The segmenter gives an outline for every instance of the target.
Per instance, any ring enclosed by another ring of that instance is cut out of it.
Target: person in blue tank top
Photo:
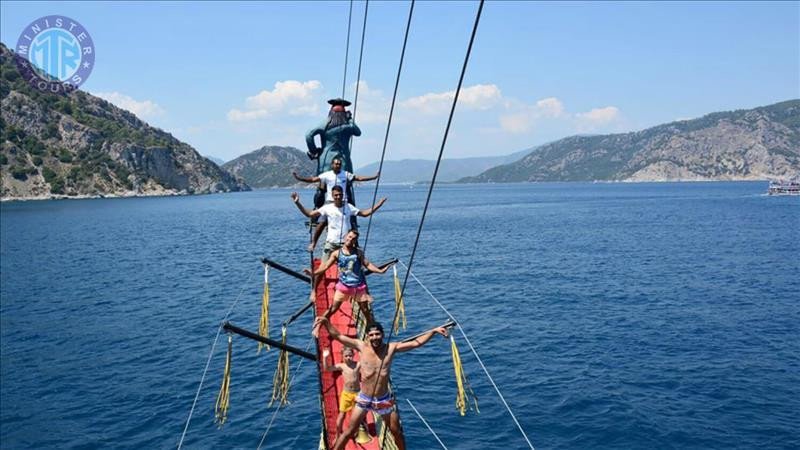
[[[336,263],[339,270],[339,280],[336,285],[333,303],[329,309],[325,312],[324,317],[328,318],[336,312],[343,301],[355,300],[369,324],[373,319],[369,305],[373,300],[367,291],[367,287],[364,270],[367,269],[374,273],[386,273],[391,263],[379,268],[366,259],[363,251],[359,249],[357,241],[359,234],[357,230],[350,230],[345,236],[343,247],[331,253],[330,257],[313,272],[314,276],[322,274],[331,266]],[[313,329],[312,333],[316,338],[319,325],[317,324]],[[312,272],[308,269],[304,269],[308,273]]]

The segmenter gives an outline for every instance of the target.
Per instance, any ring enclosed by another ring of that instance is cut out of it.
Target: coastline
[[[120,193],[68,195],[55,194],[27,197],[0,197],[0,203],[53,200],[115,199],[132,198],[165,197],[203,195],[229,192],[212,192],[190,193],[186,191],[160,191],[141,193],[131,191]],[[456,181],[436,182],[440,185],[521,184],[556,183],[618,184],[652,184],[675,183],[721,183],[744,182],[748,183],[759,182],[769,183],[771,180],[767,178],[743,178],[741,179],[727,179],[723,180],[711,179],[661,180],[603,180],[581,181],[530,181],[508,182],[460,182]],[[305,190],[314,188],[314,186],[304,186],[293,185],[289,186],[275,186],[251,189],[254,191],[280,189],[296,189]],[[387,186],[428,186],[430,182],[421,182],[393,183],[383,184]]]

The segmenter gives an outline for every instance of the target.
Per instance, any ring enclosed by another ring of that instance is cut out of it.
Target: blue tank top
[[[364,279],[361,262],[359,260],[357,252],[348,255],[344,253],[343,248],[339,250],[338,263],[339,281],[346,286],[351,287],[356,287],[364,283]]]

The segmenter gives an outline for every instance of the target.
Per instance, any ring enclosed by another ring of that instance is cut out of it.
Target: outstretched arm
[[[341,367],[337,364],[333,365],[334,366],[329,366],[327,360],[330,355],[330,350],[326,348],[323,350],[322,361],[322,370],[330,372],[337,372],[342,371]]]
[[[447,332],[446,328],[442,327],[437,327],[417,337],[410,341],[406,342],[402,342],[394,344],[396,352],[403,352],[411,350],[420,347],[429,341],[434,335],[438,333],[447,338]]]
[[[377,179],[380,175],[380,171],[373,176],[365,176],[355,175],[353,176],[353,180],[358,182],[371,181]]]
[[[363,217],[367,217],[371,215],[375,212],[385,203],[387,199],[384,197],[380,199],[379,199],[377,203],[370,208],[364,210],[360,210],[357,214],[358,216]]]
[[[376,266],[370,261],[369,261],[361,250],[357,250],[361,253],[361,259],[363,264],[370,272],[374,273],[378,273],[382,274],[386,272],[388,269],[394,262],[385,265],[381,267]]]
[[[291,199],[304,216],[311,218],[318,217],[321,213],[317,210],[308,211],[301,203],[299,199],[299,196],[295,191],[290,194]]]
[[[318,176],[306,177],[302,177],[297,174],[295,170],[292,173],[293,177],[299,181],[310,183],[319,182],[320,180]]]
[[[315,270],[313,272],[314,275],[322,274],[338,259],[339,251],[341,250],[333,251],[327,261],[322,262],[319,267]]]
[[[330,336],[344,345],[348,347],[360,350],[361,341],[342,334],[337,331],[332,325],[326,317],[322,316],[323,317],[318,317],[315,321],[315,326],[320,325],[325,326]]]

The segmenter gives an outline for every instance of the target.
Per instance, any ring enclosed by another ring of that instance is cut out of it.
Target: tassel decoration
[[[258,333],[263,337],[269,338],[269,302],[270,298],[269,287],[269,266],[265,264],[264,267],[265,270],[264,275],[264,288],[262,298],[261,313]],[[264,343],[259,342],[258,345],[257,353],[258,355],[265,346],[268,351],[270,349],[269,345]]]
[[[223,378],[215,406],[215,422],[219,428],[222,428],[227,418],[229,406],[229,397],[231,368],[232,348],[232,336],[228,334],[228,346],[224,371]]]
[[[456,406],[462,416],[466,415],[466,410],[471,407],[468,397],[467,390],[469,391],[469,394],[473,399],[475,406],[475,411],[479,414],[477,399],[468,382],[462,365],[460,355],[455,340],[451,334],[450,338],[451,342],[451,349],[457,386]]]
[[[289,356],[287,350],[281,350],[279,354],[277,368],[273,380],[273,388],[272,397],[269,406],[271,407],[277,399],[279,402],[279,406],[284,406],[289,404],[288,398],[289,384]],[[287,339],[286,326],[282,327],[282,337],[281,341],[285,346]]]
[[[396,310],[395,319],[393,325],[395,335],[399,332],[400,325],[402,322],[402,329],[405,330],[407,325],[404,302],[402,295],[400,283],[397,272],[396,266],[393,266],[394,286],[395,294]]]

